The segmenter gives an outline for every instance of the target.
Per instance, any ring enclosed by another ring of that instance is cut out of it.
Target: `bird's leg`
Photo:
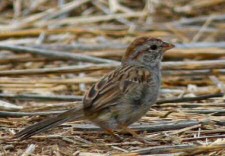
[[[135,138],[139,141],[145,144],[148,143],[148,144],[151,142],[149,142],[143,138],[138,135],[135,131],[131,129],[126,126],[121,126],[121,129],[124,130],[124,131],[129,133]]]
[[[107,133],[111,135],[117,139],[121,141],[123,141],[123,138],[113,132],[113,130],[109,129],[103,128]]]
[[[126,126],[121,126],[121,129],[126,132],[127,132],[133,136],[134,137],[138,138],[139,136],[135,131],[131,129]]]

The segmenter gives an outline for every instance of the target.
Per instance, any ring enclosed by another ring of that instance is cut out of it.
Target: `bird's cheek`
[[[147,62],[145,63],[149,62],[151,62],[155,59],[151,56],[149,55],[144,55],[143,58],[143,62]]]

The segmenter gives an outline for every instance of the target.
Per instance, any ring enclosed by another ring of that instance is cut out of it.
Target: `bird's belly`
[[[119,100],[113,105],[101,111],[105,111],[97,114],[99,115],[94,118],[90,119],[93,122],[97,125],[104,129],[120,129],[122,125],[123,126],[128,126],[133,123],[137,121],[143,116],[145,115],[150,108],[156,101],[158,94],[158,90],[157,88],[152,90],[153,87],[151,87],[151,90],[141,88],[141,90],[137,90],[131,94],[127,94],[127,97],[122,100]]]
[[[136,92],[129,97],[128,98],[129,104],[124,104],[119,106],[118,110],[122,110],[120,114],[119,121],[120,124],[127,125],[127,126],[137,121],[148,112],[150,108],[156,101],[158,96],[159,90],[158,86],[157,85],[155,89],[152,85],[151,90],[142,88],[142,90]]]
[[[132,107],[121,108],[120,106],[119,110],[115,107],[111,107],[111,108],[104,110],[106,111],[97,117],[97,118],[91,120],[94,122],[94,123],[104,129],[113,129],[113,130],[122,128],[120,127],[123,126],[128,126],[133,123],[140,119],[143,115],[145,115],[148,110],[149,110],[150,106],[149,107],[145,106],[139,106],[141,107],[130,108]],[[123,106],[127,106],[129,105],[125,105]]]
[[[120,117],[118,119],[118,124],[119,122],[122,126],[123,125],[127,126],[139,120],[141,117],[145,115],[151,106],[152,105],[147,104],[143,104],[138,106],[132,107],[128,107],[125,109],[126,111],[125,115],[124,112],[120,114]]]

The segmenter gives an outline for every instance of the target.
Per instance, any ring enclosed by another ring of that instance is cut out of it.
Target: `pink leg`
[[[151,143],[149,142],[143,138],[138,135],[135,131],[131,129],[126,126],[121,126],[121,129],[129,133],[135,138],[139,141],[145,144],[147,143],[147,144]]]
[[[116,138],[117,139],[121,141],[123,141],[123,138],[113,132],[113,130],[104,128],[101,128],[105,130],[103,131],[105,131],[109,134]]]

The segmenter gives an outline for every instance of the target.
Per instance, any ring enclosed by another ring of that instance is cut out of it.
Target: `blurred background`
[[[212,148],[211,152],[218,154],[224,154],[223,146],[224,140],[221,140],[223,134],[225,107],[223,94],[225,89],[225,0],[136,0],[30,0],[0,0],[0,113],[2,129],[0,132],[1,154],[21,155],[27,152],[42,155],[84,155],[88,152],[95,153],[142,152],[142,147],[149,147],[139,143],[130,136],[125,136],[123,145],[118,143],[109,136],[103,133],[96,135],[96,131],[90,131],[91,127],[84,128],[88,122],[84,121],[69,123],[65,126],[32,140],[20,142],[4,142],[8,138],[23,127],[40,120],[48,116],[73,107],[81,103],[82,97],[86,90],[102,76],[118,66],[127,46],[136,38],[142,36],[149,36],[156,37],[175,44],[175,48],[166,53],[162,65],[163,74],[162,93],[159,100],[174,99],[164,104],[153,107],[139,123],[146,124],[176,123],[181,121],[184,127],[168,128],[166,133],[161,128],[159,133],[147,129],[145,135],[141,130],[140,135],[151,138],[154,146],[160,147],[158,154],[163,153],[164,145],[169,146],[175,150],[181,143],[184,154],[186,148],[208,145]],[[176,103],[175,99],[183,99],[183,103]],[[76,126],[75,131],[71,131],[71,126]],[[91,145],[97,141],[95,149]],[[214,148],[215,143],[221,148]],[[194,98],[191,103],[188,98]],[[201,155],[205,150],[199,150]],[[174,152],[168,150],[166,154]],[[221,131],[212,131],[217,128]],[[61,137],[62,134],[69,137]],[[150,152],[147,154],[157,154]]]

